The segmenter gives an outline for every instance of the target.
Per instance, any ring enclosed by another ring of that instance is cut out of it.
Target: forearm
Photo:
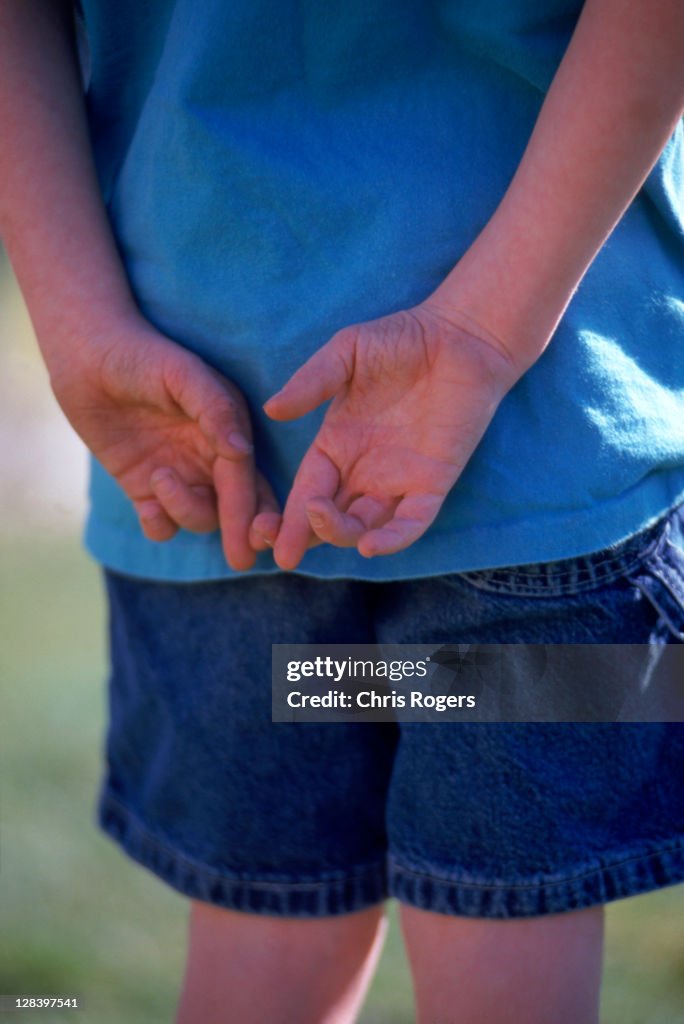
[[[648,175],[678,121],[684,106],[684,4],[679,0],[588,0],[566,53],[551,86],[520,165],[500,205],[481,234],[432,297],[456,316],[464,314],[501,342],[524,370],[544,349],[588,267]]]
[[[0,229],[31,315],[41,349],[49,367],[87,338],[96,338],[114,318],[133,314],[134,305],[101,199],[87,132],[84,104],[73,35],[71,4],[62,0],[4,0],[0,7],[0,136]]]

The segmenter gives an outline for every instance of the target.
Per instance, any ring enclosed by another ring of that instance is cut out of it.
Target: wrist
[[[65,375],[67,380],[75,368],[99,367],[112,348],[124,339],[142,331],[150,332],[153,328],[144,318],[133,302],[128,303],[120,302],[101,303],[82,311],[82,315],[73,315],[77,310],[71,308],[61,316],[47,319],[40,330],[34,322],[38,344],[54,390]]]
[[[492,335],[460,310],[447,310],[441,304],[427,300],[408,312],[416,315],[432,332],[437,326],[437,335],[442,339],[445,361],[444,366],[448,366],[453,357],[456,375],[462,382],[467,381],[472,393],[479,393],[483,401],[491,406],[492,411],[519,379],[522,373],[499,338]]]
[[[496,215],[444,280],[429,297],[428,301],[442,309],[444,315],[496,344],[505,351],[522,374],[536,361],[546,348],[573,295],[582,274],[564,265],[563,260],[554,258],[555,249],[543,228],[522,228],[516,224],[506,225]]]
[[[485,287],[480,276],[476,284],[453,273],[424,301],[425,307],[445,319],[455,327],[482,341],[502,355],[518,378],[522,376],[537,360],[550,342],[556,323],[551,315],[541,316],[538,307],[528,312],[515,303],[506,301],[505,288]]]

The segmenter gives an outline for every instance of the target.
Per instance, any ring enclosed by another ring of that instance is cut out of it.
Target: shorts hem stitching
[[[276,916],[315,917],[354,912],[387,900],[386,860],[353,866],[343,871],[329,871],[329,878],[301,881],[253,879],[236,874],[228,874],[194,860],[154,835],[144,823],[105,786],[100,795],[96,812],[97,821],[101,829],[135,861],[187,897],[244,912]]]
[[[389,866],[389,891],[391,896],[425,910],[457,915],[494,918],[536,916],[582,909],[643,893],[684,881],[684,837],[658,849],[600,864],[593,869],[556,879],[534,883],[482,883],[454,879],[411,868],[390,857]]]

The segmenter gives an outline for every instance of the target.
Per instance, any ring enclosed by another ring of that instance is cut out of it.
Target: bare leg
[[[190,911],[188,956],[176,1024],[265,1024],[352,1024],[358,1014],[382,948],[386,929],[382,904],[356,913],[320,919],[281,918],[234,912],[194,900]]]
[[[602,907],[532,918],[497,920],[450,916],[401,905],[401,921],[413,977],[419,1024],[598,1024],[603,952],[604,916]]]

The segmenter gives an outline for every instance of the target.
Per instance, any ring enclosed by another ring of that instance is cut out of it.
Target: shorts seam
[[[387,859],[355,865],[340,870],[321,871],[315,880],[262,880],[230,871],[223,872],[176,849],[171,842],[166,843],[158,838],[141,819],[113,794],[106,784],[101,789],[96,813],[98,824],[106,835],[117,843],[129,857],[186,897],[247,913],[306,918],[336,915],[358,911],[385,901],[387,897]]]
[[[468,583],[477,589],[510,596],[571,596],[598,589],[604,585],[613,583],[636,571],[655,552],[663,538],[669,536],[670,521],[668,517],[646,530],[647,538],[633,552],[629,549],[629,541],[622,542],[628,546],[626,551],[620,552],[619,545],[615,551],[606,551],[603,557],[596,561],[592,553],[561,560],[569,567],[553,570],[553,562],[541,563],[538,568],[526,572],[524,566],[468,571],[458,574]],[[581,581],[576,577],[588,574],[590,578]],[[605,567],[612,564],[613,568],[604,572]]]
[[[575,874],[561,876],[552,880],[526,883],[484,882],[472,882],[409,867],[394,857],[389,857],[389,867],[402,873],[443,883],[449,883],[462,887],[481,889],[498,889],[502,890],[519,889],[538,889],[550,888],[594,875],[598,872],[651,858],[656,858],[668,853],[684,850],[684,836],[671,843],[661,846],[656,849],[616,860],[606,860],[602,863],[597,863],[595,867]]]
[[[651,554],[648,550],[642,555],[610,572],[579,582],[572,578],[578,575],[578,570],[567,570],[562,573],[539,573],[543,583],[531,573],[510,574],[506,579],[480,581],[468,572],[461,574],[466,581],[479,589],[509,596],[528,596],[532,595],[554,597],[564,597],[578,595],[599,589],[603,586],[613,583],[636,571]],[[592,572],[600,570],[605,562],[592,567]]]
[[[663,581],[670,591],[672,595],[676,600],[680,601],[684,600],[684,589],[682,589],[680,578],[672,568],[664,562],[658,564],[657,570],[662,577]]]
[[[260,881],[240,872],[221,871],[189,856],[178,850],[172,845],[161,840],[151,832],[141,819],[120,800],[107,791],[105,798],[108,803],[115,804],[132,822],[147,844],[153,845],[163,852],[206,874],[210,874],[222,879],[246,883],[251,886],[267,889],[268,888],[279,889],[282,885],[291,888],[326,888],[330,882],[342,881],[356,874],[363,874],[385,864],[384,860],[355,865],[346,870],[330,871],[330,880],[293,882],[285,879],[281,882],[275,881]]]
[[[406,904],[425,910],[452,915],[491,919],[508,919],[536,917],[590,908],[684,882],[684,843],[679,838],[674,846],[670,842],[656,849],[610,862],[600,857],[593,871],[585,871],[553,881],[542,881],[530,884],[473,883],[415,871],[403,867],[394,859],[389,872],[389,891],[391,896]]]

